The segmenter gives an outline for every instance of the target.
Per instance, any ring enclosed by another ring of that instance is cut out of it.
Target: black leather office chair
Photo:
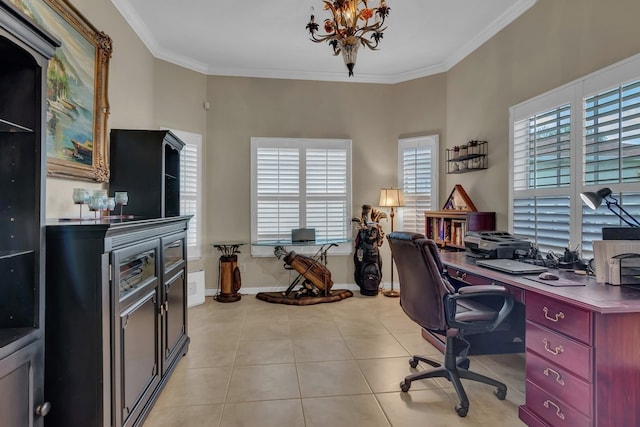
[[[413,381],[427,378],[442,377],[447,378],[453,385],[461,402],[455,407],[457,414],[462,417],[467,416],[469,401],[460,379],[467,379],[495,386],[497,399],[504,400],[507,392],[506,385],[491,378],[468,370],[469,364],[467,357],[469,345],[464,339],[465,335],[485,333],[495,330],[509,314],[514,305],[513,299],[502,286],[485,285],[460,287],[457,291],[449,283],[440,260],[436,244],[419,233],[395,232],[387,235],[399,275],[400,289],[400,304],[407,315],[428,332],[445,338],[444,366],[437,361],[418,355],[413,356],[409,363],[413,369],[422,361],[438,369],[420,372],[407,376],[400,385],[402,391],[407,393]],[[496,298],[501,302],[496,306]]]

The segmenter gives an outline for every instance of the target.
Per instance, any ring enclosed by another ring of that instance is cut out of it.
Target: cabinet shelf
[[[29,335],[38,329],[31,327],[22,327],[20,328],[6,328],[0,329],[0,349],[20,339]]]
[[[29,128],[0,118],[0,133],[13,133],[20,132],[29,133],[33,133],[33,130]]]
[[[488,169],[488,162],[487,141],[472,141],[473,146],[464,145],[463,148],[455,149],[446,149],[446,158],[447,174],[457,174],[470,172],[480,170]]]
[[[31,254],[35,252],[34,250],[0,250],[0,260],[7,259],[24,255]]]

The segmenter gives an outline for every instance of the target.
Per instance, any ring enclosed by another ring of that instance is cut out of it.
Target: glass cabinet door
[[[125,300],[149,287],[156,287],[159,275],[158,268],[158,254],[159,250],[157,242],[148,242],[113,252],[113,266],[114,274],[113,283],[117,291],[116,295],[121,302]]]

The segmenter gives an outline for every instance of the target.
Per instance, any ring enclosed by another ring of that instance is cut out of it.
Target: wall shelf
[[[456,147],[453,149],[446,149],[447,174],[454,174],[465,173],[480,170],[488,169],[488,156],[487,141],[470,141],[470,142],[460,147]]]

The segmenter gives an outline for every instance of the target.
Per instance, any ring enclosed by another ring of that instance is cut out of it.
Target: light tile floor
[[[267,303],[256,299],[254,295],[244,295],[239,302],[223,304],[208,298],[206,303],[189,309],[189,332],[191,343],[188,354],[181,360],[146,421],[144,427],[204,426],[225,427],[330,427],[492,426],[523,426],[518,417],[518,406],[524,403],[524,354],[471,357],[471,368],[499,379],[508,385],[507,399],[501,402],[494,396],[492,387],[462,380],[471,403],[467,418],[458,417],[454,409],[457,399],[451,384],[445,379],[432,379],[412,383],[409,393],[399,391],[399,382],[412,371],[408,363],[410,354],[427,354],[441,360],[442,355],[421,337],[419,327],[406,317],[399,305],[399,300],[382,296],[364,297],[355,292],[354,297],[339,302],[309,306],[288,306]]]

